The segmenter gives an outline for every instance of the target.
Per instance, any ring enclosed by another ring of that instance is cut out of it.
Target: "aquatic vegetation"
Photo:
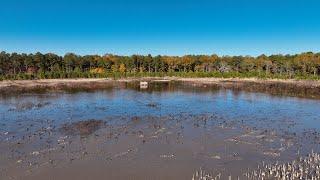
[[[283,180],[281,179],[294,180],[302,179],[309,180],[315,180],[320,179],[320,154],[312,152],[307,156],[305,157],[300,157],[297,159],[287,163],[279,163],[277,162],[273,164],[266,164],[264,163],[255,170],[250,172],[245,173],[245,175],[248,179],[253,180],[264,179],[268,179]]]
[[[103,126],[106,123],[101,120],[96,120],[92,119],[94,120],[89,120],[76,122],[64,124],[62,126],[60,129],[61,132],[67,134],[76,135],[87,136],[93,133]]]
[[[244,173],[243,175],[233,176],[227,173],[224,174],[220,172],[218,173],[209,173],[202,169],[202,168],[194,173],[191,179],[194,180],[218,180],[222,179],[237,180],[245,179],[250,180],[260,180],[264,179],[269,180],[302,180],[300,179],[309,180],[315,180],[320,179],[320,154],[312,152],[305,157],[300,157],[292,162],[282,163],[277,162],[273,164],[268,164],[264,163],[264,162],[255,169]]]

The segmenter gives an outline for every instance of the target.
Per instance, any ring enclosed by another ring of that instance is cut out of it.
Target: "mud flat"
[[[37,85],[57,87],[48,92],[14,92],[0,97],[0,179],[24,179],[28,180],[53,179],[67,180],[72,179],[166,179],[170,180],[199,179],[259,179],[263,176],[267,179],[281,179],[287,176],[310,179],[319,177],[320,127],[319,111],[320,103],[319,99],[309,96],[304,89],[300,90],[289,85],[280,85],[262,86],[250,81],[250,89],[238,82],[231,85],[226,82],[192,81],[184,82],[178,79],[168,79],[171,81],[157,81],[157,79],[145,79],[150,82],[147,89],[140,89],[138,79],[126,79],[117,81],[96,79],[89,82],[84,80],[41,82]],[[62,89],[79,83],[88,87],[78,91],[65,93]],[[86,90],[93,86],[91,90]]]
[[[248,78],[167,78],[173,80],[180,81],[198,83],[208,83],[212,84],[231,83],[250,83],[269,84],[275,84],[279,83],[288,84],[292,84],[297,86],[308,87],[320,87],[320,81],[316,80],[299,80],[289,79],[285,80],[281,79],[268,79]]]

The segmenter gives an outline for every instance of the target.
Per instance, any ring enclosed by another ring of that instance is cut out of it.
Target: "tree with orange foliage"
[[[119,71],[122,75],[123,74],[126,72],[126,68],[124,64],[122,62],[119,67]]]

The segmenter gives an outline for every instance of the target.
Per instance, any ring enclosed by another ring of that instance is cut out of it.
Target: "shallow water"
[[[14,94],[0,97],[0,171],[1,179],[103,179],[191,179],[194,172],[201,168],[214,174],[222,173],[225,178],[230,175],[245,179],[242,174],[249,169],[253,169],[262,162],[288,161],[311,152],[311,148],[318,152],[320,139],[319,133],[320,127],[320,100],[309,98],[287,96],[257,92],[227,89],[206,85],[200,85],[169,82],[160,83],[152,82],[148,89],[140,89],[136,83],[117,83],[111,88],[89,91]],[[88,135],[81,135],[69,134],[60,128],[64,125],[93,119],[105,122],[104,126]]]

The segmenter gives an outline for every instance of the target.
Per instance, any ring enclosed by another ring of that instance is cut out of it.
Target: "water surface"
[[[136,83],[116,83],[112,87],[90,91],[35,93],[26,93],[1,96],[0,103],[0,171],[2,179],[64,179],[76,178],[81,179],[100,178],[115,179],[191,179],[194,172],[200,168],[215,174],[221,173],[225,176],[242,177],[243,173],[249,169],[253,169],[263,161],[268,162],[281,161],[285,162],[308,153],[313,149],[318,152],[320,120],[319,112],[320,100],[309,98],[289,96],[285,96],[281,93],[272,95],[267,93],[222,88],[206,85],[200,85],[169,82],[161,83],[152,82],[147,89],[140,89]],[[62,126],[89,120],[98,120],[106,123],[89,134],[71,134],[63,131]]]

